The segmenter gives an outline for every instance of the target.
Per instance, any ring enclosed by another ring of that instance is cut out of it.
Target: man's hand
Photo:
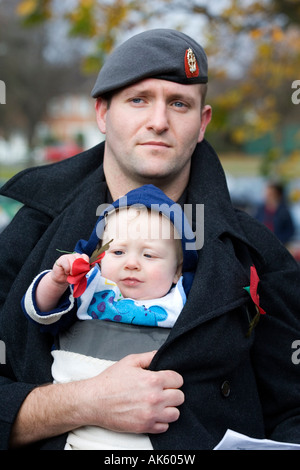
[[[93,412],[92,419],[94,419],[93,424],[113,430],[118,431],[138,433],[162,433],[168,430],[169,424],[177,420],[180,414],[178,408],[184,401],[184,394],[180,389],[183,384],[183,378],[177,373],[173,371],[151,371],[147,370],[156,352],[147,353],[127,356],[95,378],[91,379],[92,385],[88,383],[88,388],[95,403],[95,398],[99,400],[97,408]]]
[[[173,371],[151,371],[147,370],[156,352],[140,354],[127,356],[94,378],[63,384],[52,384],[34,389],[27,397],[21,407],[14,424],[11,436],[11,446],[15,447],[28,444],[67,432],[85,425],[93,425],[116,431],[136,433],[162,433],[168,430],[169,424],[177,420],[180,414],[178,408],[184,401],[184,395],[180,388],[183,384],[183,379],[179,374]]]

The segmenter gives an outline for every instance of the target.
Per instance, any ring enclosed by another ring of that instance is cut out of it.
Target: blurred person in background
[[[292,239],[295,233],[295,227],[284,194],[284,187],[281,183],[269,182],[266,188],[264,202],[259,207],[256,214],[256,218],[275,234],[280,241],[286,246]]]

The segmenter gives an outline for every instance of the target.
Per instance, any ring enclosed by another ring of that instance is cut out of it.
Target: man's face
[[[122,175],[138,184],[162,182],[169,179],[186,178],[189,173],[191,156],[197,143],[203,139],[206,127],[211,117],[211,110],[210,106],[205,106],[201,112],[201,100],[200,85],[184,85],[157,79],[145,79],[114,94],[108,110],[107,102],[99,99],[96,104],[98,125],[101,131],[106,134],[106,144],[104,164],[104,169],[113,168],[117,177]]]

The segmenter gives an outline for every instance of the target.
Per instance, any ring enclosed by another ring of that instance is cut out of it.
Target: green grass
[[[226,174],[229,174],[236,177],[241,176],[259,176],[260,172],[261,158],[252,156],[246,156],[242,154],[225,154],[220,156],[220,159],[223,167]]]
[[[13,166],[7,165],[1,165],[0,163],[0,180],[2,180],[6,181],[16,174],[20,171],[24,169],[26,167],[23,165],[11,165]]]

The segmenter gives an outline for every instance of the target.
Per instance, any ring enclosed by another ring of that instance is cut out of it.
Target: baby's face
[[[101,270],[102,276],[116,283],[124,297],[140,300],[159,298],[167,294],[172,284],[177,282],[181,274],[182,255],[180,249],[180,240],[174,238],[174,230],[170,221],[156,212],[139,211],[133,209],[124,209],[109,215],[103,238],[103,245],[112,239],[114,239],[101,262]]]

